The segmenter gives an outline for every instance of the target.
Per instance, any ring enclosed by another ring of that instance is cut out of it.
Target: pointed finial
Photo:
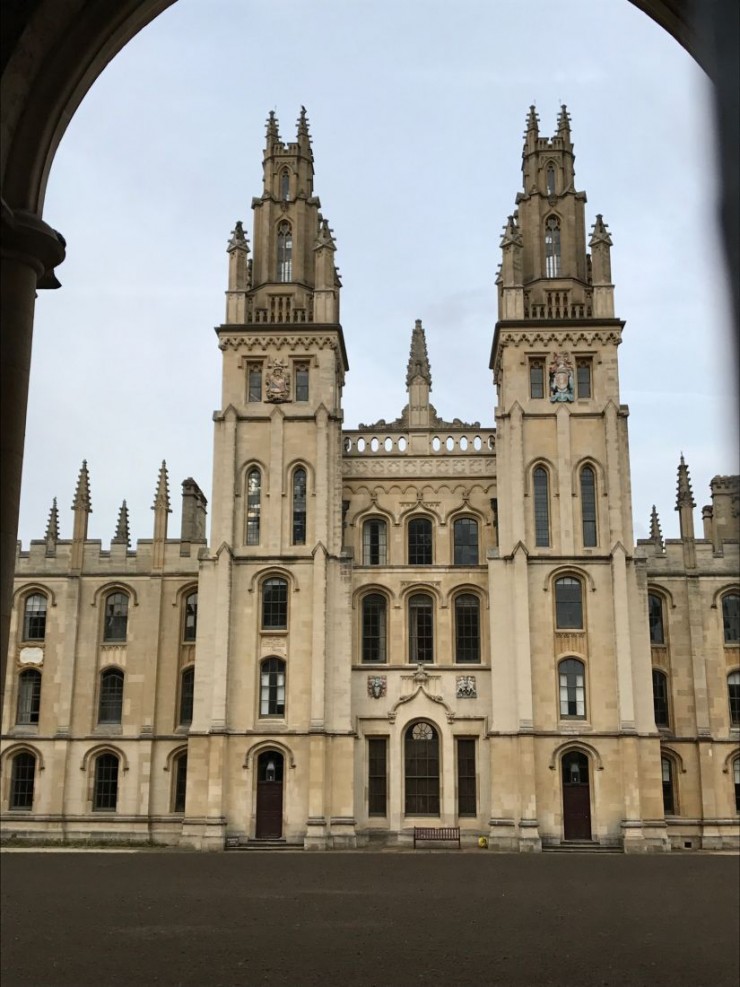
[[[518,225],[516,215],[510,215],[507,219],[502,238],[499,246],[504,247],[510,244],[514,244],[520,246],[523,244],[522,234]]]
[[[56,497],[54,497],[50,511],[45,533],[45,540],[48,542],[56,542],[59,538],[59,516]]]
[[[539,121],[535,106],[533,103],[529,108],[526,125],[527,132],[534,132],[536,136],[539,131]]]
[[[660,547],[661,551],[664,550],[664,545],[661,526],[655,504],[652,507],[650,522],[650,540],[655,544]]]
[[[320,217],[319,228],[314,246],[315,250],[323,247],[327,247],[332,250],[336,250],[336,246],[332,231],[328,224],[328,220],[324,218]]]
[[[302,136],[309,137],[309,130],[307,114],[305,106],[301,106],[300,113],[297,123],[297,134],[299,138]]]
[[[565,132],[570,133],[570,116],[567,110],[567,105],[562,104],[558,118],[557,127],[558,134]]]
[[[125,498],[119,510],[116,531],[111,544],[123,544],[130,548],[129,514]]]
[[[694,508],[696,505],[693,496],[688,466],[686,465],[683,454],[681,453],[678,471],[676,510],[680,510],[683,507],[689,507]]]
[[[280,140],[277,117],[272,109],[269,113],[266,125],[266,142],[268,147],[274,143]]]
[[[158,481],[154,503],[152,507],[153,510],[163,510],[169,513],[171,512],[167,469],[165,461],[163,459],[159,472]]]
[[[427,382],[431,391],[432,380],[425,335],[421,320],[417,319],[413,328],[406,380],[406,384],[408,388],[415,377],[420,377]]]
[[[227,252],[230,253],[237,249],[248,250],[248,241],[244,231],[242,221],[237,221],[234,229],[231,233],[231,237],[227,247]]]
[[[81,510],[88,514],[92,513],[89,482],[89,476],[87,466],[87,461],[83,460],[81,468],[79,473],[72,509],[76,511]]]
[[[592,247],[599,243],[603,243],[610,247],[613,245],[610,233],[607,224],[604,223],[602,214],[597,214],[596,219],[593,225],[591,237],[589,241],[589,246]]]

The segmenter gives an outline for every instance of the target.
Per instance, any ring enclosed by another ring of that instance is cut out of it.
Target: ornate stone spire
[[[171,513],[167,469],[164,459],[160,468],[154,503],[152,507],[154,511],[153,551],[152,560],[152,567],[154,571],[161,571],[164,565],[168,520],[168,514]]]
[[[299,117],[297,123],[297,136],[300,142],[302,137],[309,141],[310,141],[310,137],[308,120],[305,106],[301,106]]]
[[[678,471],[676,508],[679,514],[680,535],[684,545],[684,559],[686,566],[690,568],[695,566],[694,531],[694,525],[693,510],[695,506],[688,468],[681,453]]]
[[[88,468],[86,460],[83,460],[79,474],[74,498],[72,508],[75,512],[82,511],[87,514],[92,513],[90,493]]]
[[[248,241],[244,231],[242,221],[237,221],[231,235],[227,248],[229,254],[235,250],[244,250],[248,251]]]
[[[664,544],[659,517],[655,505],[653,505],[652,508],[650,522],[650,540],[663,551],[664,549]]]
[[[595,222],[593,225],[591,237],[589,241],[589,246],[593,247],[597,244],[604,243],[610,247],[613,245],[607,224],[604,223],[602,214],[597,214]]]
[[[686,464],[682,452],[678,469],[676,510],[680,511],[682,507],[694,508],[696,505],[693,496],[688,466]]]
[[[280,138],[277,119],[274,111],[270,110],[266,125],[266,145],[269,151],[274,142],[280,142]]]
[[[536,137],[539,133],[539,121],[535,106],[533,103],[529,108],[526,124],[527,133],[533,132]]]
[[[57,498],[54,497],[50,511],[45,533],[45,539],[47,543],[51,542],[55,543],[59,538],[59,516],[57,502]]]
[[[119,513],[115,535],[112,540],[112,544],[123,544],[130,548],[129,514],[126,501],[127,500],[123,500]]]
[[[431,371],[428,356],[425,335],[421,320],[416,320],[412,335],[406,382],[407,388],[411,386],[412,381],[416,378],[421,378],[431,390],[432,382]]]
[[[155,495],[155,499],[152,508],[155,511],[164,511],[169,514],[171,510],[169,492],[168,476],[166,463],[163,459],[159,472],[157,487]]]
[[[522,246],[523,242],[521,232],[518,226],[516,215],[510,215],[507,219],[500,245],[502,248],[511,244],[518,246]]]
[[[336,244],[333,236],[333,232],[328,224],[328,220],[319,215],[319,228],[315,242],[314,249],[326,247],[332,250],[336,250]]]
[[[570,139],[570,116],[567,110],[567,106],[562,103],[557,123],[557,132],[558,136],[564,136],[568,139]]]

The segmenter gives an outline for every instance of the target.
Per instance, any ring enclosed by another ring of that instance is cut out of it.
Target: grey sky
[[[180,0],[123,49],[87,96],[63,139],[52,169],[44,217],[68,239],[68,258],[60,269],[61,291],[40,293],[37,309],[19,538],[25,543],[43,534],[52,497],[59,498],[62,537],[71,537],[71,504],[81,459],[89,460],[93,508],[89,536],[110,542],[122,499],[130,506],[132,539],[151,537],[153,498],[160,461],[168,462],[173,503],[170,536],[179,536],[180,481],[191,474],[211,498],[212,413],[220,404],[220,355],[212,327],[223,320],[227,240],[237,218],[251,231],[251,197],[260,194],[265,116],[275,108],[283,138],[292,140],[301,103],[308,109],[315,159],[315,188],[336,237],[343,283],[342,318],[350,364],[344,403],[346,426],[398,415],[405,401],[405,366],[415,317],[426,327],[434,384],[432,400],[442,416],[492,423],[495,398],[488,362],[496,314],[494,281],[501,229],[521,185],[521,142],[528,105],[536,102],[542,134],[553,134],[560,101],[571,111],[578,188],[586,190],[589,227],[598,211],[610,226],[617,314],[628,321],[620,353],[622,400],[629,405],[636,536],[645,536],[651,503],[657,503],[666,536],[675,536],[675,469],[682,450],[690,466],[697,505],[707,502],[710,477],[738,470],[726,297],[716,227],[709,83],[686,52],[625,0],[538,2],[284,0],[281,4],[225,0]]]

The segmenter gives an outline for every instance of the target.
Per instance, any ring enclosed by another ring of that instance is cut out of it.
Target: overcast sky
[[[212,413],[219,405],[221,361],[213,328],[223,320],[229,234],[238,218],[251,233],[251,197],[261,193],[264,122],[270,108],[277,112],[283,138],[292,140],[301,103],[308,109],[315,160],[315,189],[335,234],[343,282],[342,319],[350,365],[345,392],[345,427],[398,415],[405,402],[405,370],[414,319],[424,320],[433,375],[432,401],[442,417],[492,424],[495,399],[488,363],[496,314],[494,281],[502,226],[521,187],[521,148],[527,107],[536,103],[542,135],[553,135],[560,101],[568,104],[576,153],[576,187],[587,192],[588,229],[599,211],[610,226],[617,315],[627,321],[620,353],[622,401],[629,404],[636,537],[645,537],[652,502],[658,505],[665,536],[676,537],[675,477],[681,450],[689,463],[698,508],[709,500],[709,479],[738,469],[726,293],[717,233],[709,82],[679,45],[625,0],[455,0],[280,0],[179,0],[119,53],[85,99],[66,132],[51,171],[44,218],[67,238],[67,259],[57,272],[63,289],[41,292],[37,304],[19,538],[42,538],[51,501],[58,496],[62,538],[72,537],[71,505],[81,460],[89,462],[93,510],[89,535],[109,543],[123,498],[130,508],[132,539],[152,537],[154,489],[161,459],[168,463],[173,507],[169,535],[180,537],[180,482],[191,474],[211,497]]]

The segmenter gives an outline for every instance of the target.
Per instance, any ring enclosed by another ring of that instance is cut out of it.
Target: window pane
[[[740,726],[740,672],[733,672],[728,677],[728,688],[729,700],[730,720],[732,726]]]
[[[13,809],[21,809],[30,810],[33,805],[35,770],[36,758],[32,755],[26,752],[17,754],[13,759],[12,766],[9,807]]]
[[[268,629],[287,629],[287,582],[279,578],[265,580],[263,587],[262,627]]]
[[[370,738],[368,742],[368,814],[384,816],[387,810],[387,738]]]
[[[582,597],[582,589],[580,581],[571,577],[564,577],[557,580],[555,585],[556,595],[556,625],[558,629],[579,629],[583,627]]]
[[[181,688],[179,718],[179,725],[188,725],[192,722],[193,714],[194,692],[194,666],[189,666],[183,670],[181,677]]]
[[[585,361],[577,361],[576,368],[577,397],[582,399],[591,398],[591,362]]]
[[[278,228],[277,241],[277,280],[284,283],[292,280],[292,238],[290,226],[286,221],[283,221]]]
[[[455,520],[453,529],[454,533],[454,564],[459,565],[477,565],[479,560],[478,551],[478,525],[475,520],[468,518]]]
[[[108,642],[120,642],[126,640],[127,632],[128,596],[120,592],[115,592],[106,597],[104,619],[104,630],[103,641]]]
[[[425,663],[434,661],[433,637],[433,603],[432,598],[424,594],[416,594],[409,599],[409,618],[410,652],[409,659],[411,663]]]
[[[283,716],[285,711],[285,662],[276,658],[269,658],[262,662],[261,673],[260,716]]]
[[[425,518],[417,518],[410,521],[408,525],[408,562],[412,565],[432,565],[432,522]]]
[[[187,780],[187,753],[183,753],[175,759],[175,784],[173,804],[173,812],[185,812],[185,807]]]
[[[546,469],[538,466],[533,473],[534,501],[535,543],[536,547],[549,547],[550,542],[549,533],[549,506],[548,475]]]
[[[429,723],[421,722],[409,727],[406,733],[404,749],[405,755],[405,814],[439,815],[439,749],[437,732]]]
[[[472,594],[463,594],[455,598],[455,661],[459,663],[478,663],[480,659],[480,608],[478,598]]]
[[[661,727],[669,727],[669,710],[667,680],[667,676],[659,670],[653,669],[652,676],[654,707],[654,711],[656,726]]]
[[[96,758],[93,800],[93,807],[94,811],[111,810],[115,811],[117,803],[118,775],[119,763],[117,757],[111,754],[103,754]]]
[[[247,478],[247,545],[258,545],[260,541],[261,495],[261,473],[259,469],[255,468],[249,471]]]
[[[581,504],[584,547],[595,547],[597,543],[597,524],[596,509],[595,476],[593,469],[587,466],[581,470]]]
[[[387,637],[386,626],[386,602],[385,597],[379,594],[372,594],[363,598],[362,605],[362,662],[385,662]]]
[[[19,677],[16,723],[20,725],[35,725],[39,724],[41,690],[41,673],[36,670],[28,670],[21,673]]]
[[[740,596],[735,594],[728,594],[723,597],[722,602],[724,641],[728,644],[735,644],[740,642]]]
[[[665,643],[663,619],[663,609],[661,597],[651,594],[648,597],[650,641],[652,645],[662,645]]]
[[[585,672],[583,663],[575,659],[567,659],[559,664],[560,717],[585,717]]]
[[[663,805],[665,814],[674,814],[675,810],[675,805],[673,775],[672,762],[669,758],[661,758]]]
[[[538,360],[530,362],[530,397],[534,399],[539,399],[544,398],[544,365],[543,361]]]
[[[475,755],[475,739],[457,739],[457,746],[458,816],[475,816],[477,812],[476,770]]]
[[[98,723],[121,724],[124,681],[124,672],[114,669],[105,671],[101,675]]]
[[[363,565],[385,565],[387,560],[387,526],[385,520],[372,519],[365,522],[363,526]]]
[[[304,545],[306,541],[306,490],[307,482],[305,469],[296,469],[293,476],[293,545]]]
[[[309,399],[309,369],[307,364],[298,364],[295,369],[295,398],[297,402],[307,402]]]
[[[262,365],[258,363],[249,363],[247,372],[248,380],[248,402],[260,402],[262,399]]]
[[[32,594],[26,600],[24,614],[23,639],[27,641],[43,641],[45,637],[45,631],[47,608],[47,601],[45,596],[41,594]]]
[[[557,218],[553,217],[549,217],[545,225],[545,257],[546,277],[559,277],[561,272],[560,224]]]
[[[198,595],[197,592],[188,595],[185,601],[185,611],[183,633],[183,640],[186,642],[192,642],[196,640],[197,619]]]

